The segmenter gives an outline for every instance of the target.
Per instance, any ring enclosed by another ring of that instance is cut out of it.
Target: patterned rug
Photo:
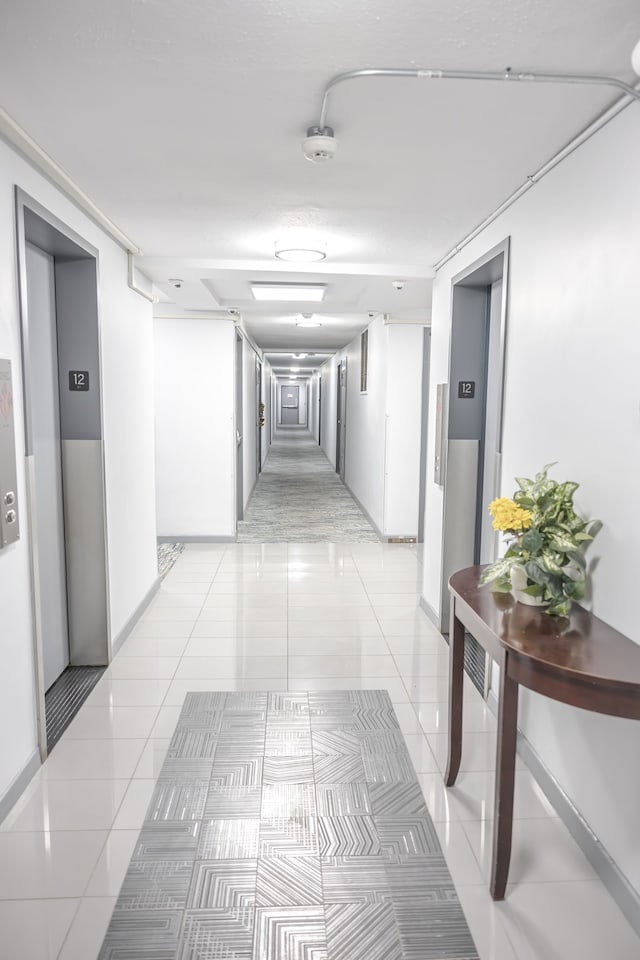
[[[379,542],[380,538],[338,476],[322,450],[305,427],[292,427],[278,432],[274,438],[269,455],[247,508],[244,520],[238,523],[238,542]]]
[[[325,691],[314,693],[188,693],[98,960],[331,960],[478,960],[476,952],[387,691]]]
[[[184,549],[184,543],[174,542],[162,542],[157,544],[158,562],[158,574],[162,579],[169,572]]]

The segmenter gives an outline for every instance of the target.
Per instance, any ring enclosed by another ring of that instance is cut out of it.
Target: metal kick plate
[[[15,444],[13,388],[12,386],[11,363],[8,359],[0,359],[0,549],[18,540],[20,535],[17,490],[17,470]]]

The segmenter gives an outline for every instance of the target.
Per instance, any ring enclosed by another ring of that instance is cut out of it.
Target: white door
[[[60,444],[59,402],[54,270],[53,257],[27,243],[26,252],[30,379],[32,392],[30,397],[34,455],[36,531],[38,543],[39,577],[40,584],[39,597],[43,639],[44,687],[48,689],[68,665],[69,655],[62,480]]]

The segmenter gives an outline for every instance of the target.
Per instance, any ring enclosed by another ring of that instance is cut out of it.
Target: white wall
[[[366,393],[360,393],[360,336],[322,367],[322,447],[334,467],[336,462],[337,368],[344,356],[347,360],[347,378],[345,483],[363,507],[380,532],[386,536],[417,536],[420,467],[422,348],[423,326],[408,324],[385,324],[379,316],[368,326],[368,381]]]
[[[231,320],[191,319],[155,319],[154,324],[156,392],[156,458],[158,535],[168,537],[230,537],[235,535],[235,448],[234,413],[235,328]]]
[[[272,368],[267,360],[263,360],[262,375],[262,394],[261,399],[265,406],[264,413],[264,425],[261,429],[261,452],[263,469],[267,459],[270,447],[270,440],[269,442],[272,404],[272,395],[271,384]]]
[[[119,633],[157,578],[153,465],[153,421],[151,305],[127,287],[127,255],[89,219],[79,209],[5,143],[0,140],[0,356],[11,359],[13,368],[19,504],[21,509],[21,540],[0,552],[0,609],[2,613],[0,648],[0,730],[12,733],[2,737],[0,748],[0,800],[34,755],[36,741],[31,590],[28,547],[29,537],[25,482],[23,403],[15,241],[14,188],[16,184],[99,250],[99,287],[101,332],[105,485],[108,536],[109,606],[111,639]]]
[[[418,508],[420,477],[420,451],[422,412],[422,367],[424,328],[418,325],[392,324],[387,327],[387,362],[386,445],[385,466],[386,478],[383,532],[389,536],[397,535],[418,536]]]
[[[310,377],[309,384],[309,397],[308,426],[311,433],[315,440],[319,441],[319,435],[318,431],[319,425],[319,375],[315,373]]]
[[[246,508],[257,480],[257,440],[256,436],[257,424],[258,399],[256,388],[256,367],[257,355],[247,340],[243,337],[243,424],[241,431],[243,438],[243,466],[244,470],[243,485],[244,507]]]
[[[337,368],[345,352],[339,352],[321,367],[320,372],[322,377],[321,430],[321,446],[331,464],[335,467],[336,463],[337,391]]]
[[[640,248],[640,122],[635,103],[566,159],[438,272],[434,285],[429,446],[433,450],[436,383],[447,381],[452,277],[510,234],[511,240],[504,433],[501,494],[512,495],[515,475],[532,476],[545,462],[558,461],[553,477],[581,482],[575,503],[586,516],[601,518],[604,526],[589,554],[598,563],[593,575],[593,612],[635,640],[640,641],[636,607],[637,572],[640,567],[640,524],[637,519],[640,466],[640,422],[638,384],[640,349],[638,255]],[[637,798],[640,793],[640,724],[587,713],[524,694],[520,717],[526,736],[635,889],[640,893],[640,839],[637,828]],[[425,543],[440,544],[442,532],[442,490],[434,485],[428,470]],[[437,612],[440,601],[440,550],[425,551],[424,598]]]

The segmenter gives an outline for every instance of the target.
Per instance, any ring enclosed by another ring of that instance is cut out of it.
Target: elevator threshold
[[[47,751],[50,752],[70,724],[106,669],[106,666],[68,666],[45,694],[45,705],[47,744]]]

